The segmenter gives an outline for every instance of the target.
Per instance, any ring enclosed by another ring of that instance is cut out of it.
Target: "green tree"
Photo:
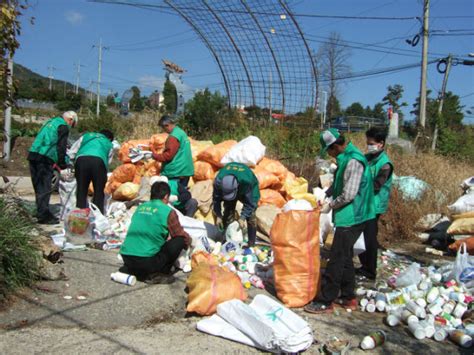
[[[63,97],[58,101],[57,102],[55,106],[60,111],[65,111],[72,110],[77,111],[81,108],[82,104],[82,95],[80,94],[76,94],[72,92],[67,92],[65,97]]]
[[[167,79],[164,84],[163,93],[164,105],[166,114],[167,113],[173,114],[176,112],[177,106],[177,91],[175,85],[168,79]]]
[[[407,102],[400,102],[401,98],[403,97],[403,93],[404,91],[403,86],[399,84],[394,84],[396,85],[392,86],[391,85],[387,87],[387,93],[382,100],[383,106],[388,105],[392,107],[394,113],[396,112],[398,113],[400,118],[403,118],[403,114],[400,110],[401,107],[407,106]]]
[[[197,92],[192,99],[187,102],[185,106],[185,122],[191,130],[197,134],[200,134],[209,130],[215,130],[219,125],[223,114],[227,108],[227,99],[218,92],[212,93],[207,88],[203,91]]]
[[[140,90],[137,86],[133,86],[131,89],[133,93],[133,95],[129,102],[130,106],[130,110],[135,111],[142,111],[144,107],[141,98],[141,94]]]
[[[256,106],[251,105],[253,106],[248,106],[243,109],[247,112],[247,117],[250,118],[257,120],[264,118],[263,116],[262,109],[258,106],[254,105]],[[266,118],[268,118],[267,116]]]
[[[363,117],[364,116],[366,111],[364,109],[362,105],[358,102],[355,102],[353,103],[345,109],[345,115],[350,116],[359,116]]]
[[[383,108],[384,106],[384,104],[379,102],[375,104],[372,110],[371,115],[370,117],[379,118],[384,118],[386,117],[386,113]]]
[[[329,96],[328,102],[327,105],[327,110],[326,110],[328,118],[331,119],[341,115],[342,112],[341,109],[339,101],[336,96]]]

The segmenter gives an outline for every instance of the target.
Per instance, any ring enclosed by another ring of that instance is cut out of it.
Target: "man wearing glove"
[[[73,127],[77,124],[78,118],[77,114],[73,111],[67,111],[60,117],[54,117],[50,119],[42,126],[31,147],[27,158],[29,162],[31,177],[35,193],[38,223],[43,224],[58,224],[59,220],[49,211],[49,203],[52,190],[51,182],[54,174],[54,169],[63,170],[67,168],[66,159],[67,141],[69,133],[69,127]]]
[[[183,229],[176,213],[169,205],[170,189],[168,183],[159,181],[152,184],[150,201],[139,205],[133,216],[124,242],[120,250],[125,265],[119,271],[134,275],[140,280],[150,283],[172,283],[174,278],[170,273],[173,265],[183,249],[187,249],[191,242],[191,238]],[[169,235],[171,239],[167,240]]]
[[[198,208],[198,200],[194,199],[188,189],[183,187],[178,181],[173,179],[169,180],[166,176],[155,176],[149,181],[152,186],[154,182],[162,181],[167,183],[170,187],[170,194],[169,203],[183,214],[188,217],[194,217],[195,214]]]
[[[247,226],[248,234],[248,247],[255,245],[257,227],[256,218],[256,211],[260,197],[259,184],[257,179],[253,172],[245,165],[240,163],[228,163],[217,174],[214,182],[213,199],[213,210],[216,217],[216,224],[220,227],[224,229],[234,220],[237,200],[243,203],[243,208],[238,223],[243,230]],[[221,202],[224,202],[224,212],[222,216]]]
[[[375,211],[372,176],[369,165],[364,155],[350,142],[346,142],[344,137],[335,128],[321,132],[320,139],[323,154],[327,152],[331,156],[336,158],[338,167],[336,171],[333,184],[328,191],[328,195],[332,196],[333,200],[324,204],[321,211],[326,213],[333,209],[333,219],[336,229],[328,263],[321,284],[321,289],[316,299],[305,307],[305,311],[312,313],[331,312],[335,301],[347,308],[357,309],[357,302],[354,291],[355,287],[355,272],[353,262],[353,246],[363,231],[367,221],[375,218]],[[336,299],[340,293],[340,299]]]
[[[104,189],[107,182],[107,177],[108,167],[113,157],[113,145],[114,135],[110,130],[104,129],[97,133],[86,133],[77,141],[73,145],[68,151],[68,155],[71,159],[75,159],[75,175],[77,183],[76,196],[76,207],[81,208],[88,208],[87,196],[90,183],[92,182],[94,192],[92,201],[104,215]]]
[[[190,177],[194,175],[194,166],[193,162],[190,142],[188,137],[184,131],[174,123],[169,116],[163,116],[159,122],[160,127],[169,135],[165,143],[165,147],[163,153],[159,154],[153,154],[153,158],[157,161],[162,163],[161,175],[167,176],[169,180],[174,179],[178,181],[184,188],[187,188]]]

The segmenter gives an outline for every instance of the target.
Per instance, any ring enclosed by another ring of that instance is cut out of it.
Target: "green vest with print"
[[[343,183],[344,173],[348,163],[351,159],[355,159],[364,165],[364,169],[357,195],[352,202],[338,209],[333,211],[333,219],[336,227],[348,227],[359,224],[371,219],[375,218],[375,211],[373,185],[372,177],[368,163],[364,155],[350,141],[344,151],[336,157],[338,168],[335,175],[333,197],[335,199],[343,192]]]
[[[68,125],[66,121],[61,117],[55,117],[50,119],[43,125],[33,143],[29,151],[45,156],[49,158],[54,162],[57,163],[58,161],[57,142],[58,144],[58,130],[59,126],[64,125]]]
[[[156,199],[144,203],[139,206],[133,215],[125,240],[120,249],[120,253],[124,255],[144,257],[151,257],[157,254],[165,243],[169,233],[168,226],[168,217],[172,209],[160,200]]]
[[[179,182],[178,180],[174,179],[169,179],[168,184],[170,188],[170,195],[174,195],[179,196],[178,188]],[[171,204],[175,207],[175,208],[180,209],[182,208],[184,204],[183,203],[179,201],[176,201]]]
[[[234,175],[239,185],[238,196],[242,196],[245,195],[249,188],[252,189],[252,196],[255,203],[257,204],[260,199],[260,195],[259,186],[258,180],[254,173],[246,165],[239,163],[232,162],[227,164],[221,169],[219,171],[216,178],[221,180],[227,175]]]
[[[108,170],[109,162],[109,154],[113,147],[112,142],[104,135],[100,133],[85,133],[82,138],[81,145],[77,154],[76,159],[82,156],[91,156],[100,158],[104,163],[106,169]]]
[[[374,195],[375,210],[376,214],[383,214],[387,211],[390,197],[392,181],[392,173],[385,183],[380,189],[378,193]],[[377,157],[369,161],[369,165],[371,172],[373,180],[377,177],[381,169],[385,164],[390,164],[393,173],[393,165],[391,161],[385,151],[382,151]]]
[[[176,154],[170,162],[163,163],[162,167],[161,174],[170,178],[189,177],[194,175],[194,166],[193,162],[190,142],[188,137],[184,131],[179,127],[175,126],[170,135],[178,140],[179,144],[179,148]]]

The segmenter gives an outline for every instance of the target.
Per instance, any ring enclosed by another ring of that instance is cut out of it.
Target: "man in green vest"
[[[387,211],[389,202],[392,182],[393,165],[389,158],[384,150],[387,134],[385,130],[374,127],[366,131],[367,152],[366,157],[368,161],[373,180],[374,196],[376,218],[367,221],[364,232],[364,236],[366,251],[359,255],[359,258],[362,266],[356,270],[356,274],[371,280],[375,280],[377,267],[377,254],[379,245],[377,238],[379,217]]]
[[[169,275],[172,267],[183,249],[187,248],[191,242],[190,236],[184,231],[174,210],[169,206],[170,188],[166,182],[157,182],[152,185],[150,201],[139,205],[133,216],[125,239],[120,250],[125,266],[119,271],[134,275],[140,280],[150,283],[170,283],[174,281],[173,277]]]
[[[216,217],[216,224],[220,227],[225,229],[234,220],[236,204],[238,200],[244,204],[238,222],[241,228],[244,229],[247,223],[248,237],[248,246],[250,247],[255,245],[257,227],[256,216],[256,211],[260,197],[259,185],[258,180],[252,171],[244,164],[232,162],[227,164],[221,169],[215,177],[213,195],[213,210]],[[224,202],[224,212],[222,216],[221,202]]]
[[[183,187],[178,181],[173,179],[169,180],[166,176],[155,176],[150,179],[150,185],[152,185],[156,182],[162,181],[167,183],[170,187],[170,196],[169,201],[172,205],[175,208],[188,217],[193,217],[197,211],[198,207],[198,201],[192,197],[191,193],[188,189]]]
[[[114,135],[110,130],[105,129],[97,133],[86,133],[77,141],[74,144],[68,152],[70,159],[75,159],[75,177],[77,182],[76,193],[76,207],[81,208],[88,208],[87,196],[90,183],[92,182],[94,192],[92,201],[99,209],[104,214],[104,189],[107,182],[108,167],[113,157],[113,145]]]
[[[54,169],[63,170],[67,168],[66,157],[67,143],[69,132],[69,127],[73,127],[77,124],[78,118],[77,114],[73,111],[67,111],[60,117],[55,117],[50,119],[42,126],[31,147],[27,158],[29,162],[31,177],[35,193],[35,197],[37,209],[37,215],[38,223],[43,224],[58,224],[59,220],[49,211],[49,203],[52,190],[51,182],[54,174]]]
[[[327,152],[330,156],[336,158],[337,164],[333,185],[328,191],[332,199],[324,203],[321,209],[321,213],[328,213],[332,208],[333,212],[333,221],[336,228],[328,262],[322,281],[320,291],[315,299],[305,307],[305,311],[312,313],[322,313],[332,311],[334,301],[341,295],[337,302],[346,308],[357,309],[357,302],[354,291],[355,285],[355,272],[353,262],[353,246],[363,231],[367,222],[375,217],[375,212],[372,177],[368,163],[364,155],[350,142],[346,142],[344,137],[335,128],[321,132],[320,139],[323,153]]]
[[[188,137],[185,132],[172,121],[171,117],[167,116],[163,116],[159,122],[160,127],[169,135],[165,143],[165,147],[163,153],[159,154],[154,154],[153,157],[157,162],[162,162],[161,175],[167,176],[169,180],[173,179],[178,181],[185,188],[187,188],[190,177],[194,175],[194,166],[193,162],[190,142]]]

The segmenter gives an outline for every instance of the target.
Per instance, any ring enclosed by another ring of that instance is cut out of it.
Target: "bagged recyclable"
[[[195,161],[196,161],[199,154],[206,149],[214,145],[212,141],[198,141],[190,139],[192,156],[194,162]]]
[[[317,293],[320,277],[319,234],[319,216],[320,214],[318,210],[308,211],[293,211],[281,213],[276,217],[271,230],[272,249],[274,254],[274,262],[273,266],[275,281],[275,287],[278,297],[286,306],[293,307],[301,307],[313,300]]]
[[[470,193],[462,196],[456,200],[456,202],[448,206],[448,210],[453,214],[460,214],[468,212],[474,211],[474,193]]]
[[[285,182],[284,186],[287,196],[288,199],[293,199],[298,198],[299,195],[304,195],[308,193],[308,183],[306,179],[302,177],[299,177],[294,180]],[[316,203],[316,199],[313,194],[313,199]]]
[[[308,211],[312,211],[313,209],[313,205],[312,207],[311,203],[306,200],[302,199],[294,199],[289,201],[285,204],[283,208],[283,212],[287,212],[293,210]]]
[[[83,244],[91,242],[91,237],[89,231],[89,217],[90,211],[89,207],[84,209],[75,209],[70,211],[66,213],[64,220],[65,231],[67,237],[67,241],[73,244]]]
[[[282,208],[285,205],[286,201],[281,194],[277,191],[270,189],[264,189],[260,191],[260,195],[259,206],[266,205],[266,204],[270,205],[274,205],[278,207],[278,208]]]
[[[207,162],[203,161],[196,161],[194,164],[194,177],[193,177],[195,181],[211,180],[214,179],[215,173],[216,175],[216,170],[213,165]]]
[[[259,161],[264,157],[266,148],[261,142],[259,138],[254,136],[249,136],[238,143],[231,148],[224,156],[221,160],[222,165],[233,162],[240,163],[244,164],[248,166],[256,166]]]
[[[60,180],[59,185],[59,193],[61,206],[60,219],[63,220],[65,213],[75,208],[76,206],[76,188],[77,184],[76,179],[70,181],[66,181]]]
[[[267,188],[280,188],[282,185],[278,177],[278,176],[262,167],[258,166],[256,166],[253,170],[253,171],[259,182],[259,189],[261,190]]]
[[[133,180],[137,172],[137,169],[135,165],[130,163],[129,163],[118,166],[115,170],[114,170],[111,177],[111,181],[114,181],[122,183],[134,181]]]
[[[104,192],[109,195],[112,195],[122,184],[121,182],[115,181],[111,179],[107,182],[107,183],[105,187]]]
[[[150,149],[153,153],[158,154],[164,149],[165,145],[165,143],[168,137],[168,133],[159,133],[161,134],[156,134],[151,137],[150,140]]]
[[[267,236],[270,236],[270,231],[276,217],[281,211],[281,209],[273,205],[264,205],[257,208],[256,213],[257,223],[257,227],[260,232]]]
[[[457,241],[449,245],[449,249],[453,251],[458,251],[459,249],[463,244],[463,242],[466,246],[467,251],[470,255],[474,255],[474,236],[459,240],[457,240]]]
[[[232,140],[228,140],[220,143],[216,145],[210,147],[198,154],[197,159],[201,161],[205,161],[213,165],[218,168],[222,167],[221,161],[224,156],[238,141]]]
[[[276,160],[271,159],[264,157],[258,164],[258,166],[265,169],[270,172],[274,173],[279,179],[282,183],[284,182],[289,172],[287,168],[280,162]]]
[[[469,256],[466,243],[462,243],[460,248],[458,250],[452,271],[448,279],[454,279],[458,282],[460,282],[460,277],[464,270],[471,267],[474,267],[474,257]]]
[[[206,180],[204,181],[198,181],[190,188],[190,192],[193,198],[197,200],[198,204],[199,211],[204,215],[208,214],[211,208],[212,201],[213,187],[213,180]]]
[[[135,148],[140,147],[143,149],[148,149],[149,151],[150,145],[150,140],[148,139],[144,139],[140,140],[132,140],[128,141],[123,144],[122,145],[118,153],[118,159],[124,163],[130,163],[131,161],[130,157],[129,156],[130,148]]]
[[[112,196],[114,200],[121,201],[130,201],[137,197],[140,189],[140,185],[129,182],[123,184],[116,190],[114,191]]]
[[[247,296],[240,279],[237,275],[225,268],[220,267],[216,265],[211,265],[205,261],[195,262],[195,257],[193,254],[193,260],[192,271],[186,283],[189,291],[187,309],[188,312],[195,312],[201,315],[210,315],[215,313],[218,305],[223,302],[234,299],[245,300]]]
[[[474,235],[474,217],[470,217],[472,218],[461,218],[454,220],[452,224],[449,227],[447,231],[448,234],[455,235],[471,234]]]

